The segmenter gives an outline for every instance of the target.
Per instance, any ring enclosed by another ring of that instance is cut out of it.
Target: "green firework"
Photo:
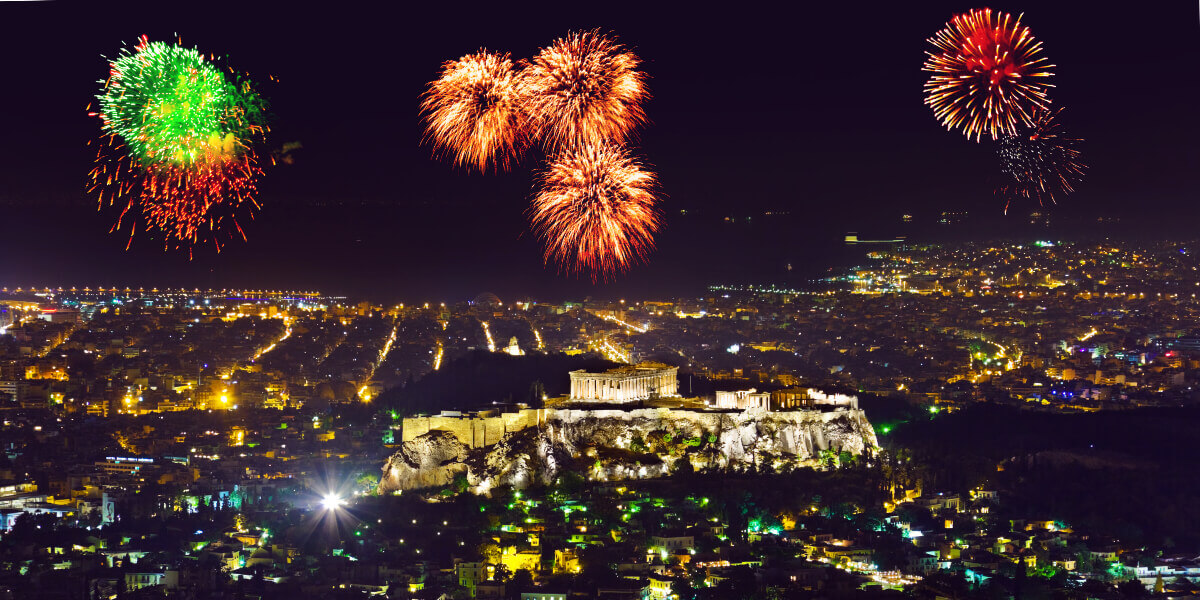
[[[248,81],[240,81],[227,75],[197,50],[160,42],[149,42],[143,37],[131,53],[127,48],[110,65],[110,76],[98,98],[100,113],[106,132],[121,137],[131,156],[143,164],[167,164],[187,167],[199,162],[233,158],[247,148],[252,138],[263,131],[263,101],[253,90]]]

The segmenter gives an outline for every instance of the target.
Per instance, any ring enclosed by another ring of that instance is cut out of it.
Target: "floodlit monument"
[[[637,402],[653,398],[678,397],[677,368],[660,363],[647,362],[610,369],[602,373],[590,373],[583,370],[570,371],[570,402],[621,403]]]

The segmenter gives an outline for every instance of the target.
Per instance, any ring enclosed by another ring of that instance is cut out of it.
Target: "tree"
[[[533,585],[533,579],[529,570],[525,569],[518,569],[512,575],[506,586],[506,595],[511,598],[519,599],[522,593],[530,590]]]
[[[507,566],[502,563],[494,564],[493,580],[501,583],[509,581],[512,578],[513,574]]]
[[[681,600],[690,600],[695,598],[695,591],[689,581],[685,579],[680,579],[673,582],[671,588],[672,596]]]
[[[1117,591],[1122,597],[1129,598],[1142,598],[1149,595],[1148,591],[1145,587],[1137,578],[1124,581],[1117,585]]]

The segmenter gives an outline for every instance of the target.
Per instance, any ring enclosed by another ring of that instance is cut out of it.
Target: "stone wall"
[[[539,427],[546,423],[546,409],[531,409],[533,408],[487,416],[479,416],[468,413],[461,415],[444,415],[409,417],[402,420],[402,442],[408,442],[431,431],[443,431],[453,434],[465,446],[471,449],[487,447],[496,443],[507,434],[519,431],[531,427]]]

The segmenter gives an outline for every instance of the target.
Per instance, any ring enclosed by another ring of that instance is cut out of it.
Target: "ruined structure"
[[[776,400],[768,411],[765,395],[751,392],[720,397],[723,403],[736,406],[701,409],[667,408],[625,408],[611,404],[592,408],[585,402],[562,408],[525,408],[513,411],[447,412],[433,416],[421,416],[403,419],[402,447],[385,463],[379,487],[380,493],[444,486],[461,476],[475,493],[485,493],[502,484],[520,488],[536,483],[549,483],[566,469],[596,480],[615,480],[664,476],[687,460],[693,470],[730,469],[784,470],[816,466],[827,451],[857,455],[873,451],[878,444],[872,427],[852,396],[826,396],[815,390],[804,390]],[[778,409],[785,402],[805,409]]]

